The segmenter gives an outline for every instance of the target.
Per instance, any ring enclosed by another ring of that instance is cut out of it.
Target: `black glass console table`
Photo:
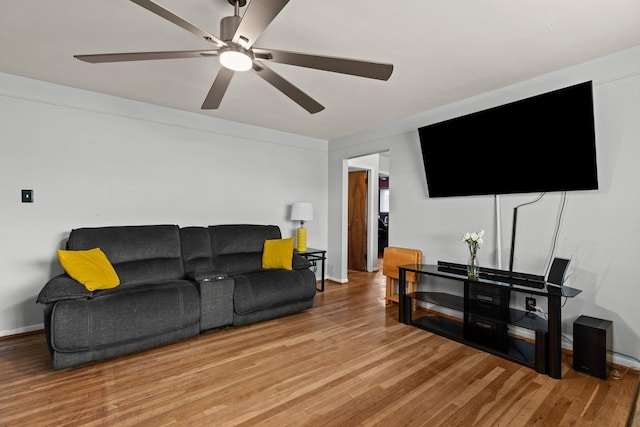
[[[576,297],[582,291],[574,288],[546,283],[542,277],[508,272],[501,270],[488,269],[477,279],[469,279],[466,274],[466,266],[449,263],[434,265],[420,264],[399,266],[399,322],[421,328],[527,366],[556,379],[561,379],[561,315],[562,299]],[[436,289],[410,293],[406,292],[406,272],[410,272],[449,279]],[[545,298],[547,302],[546,318],[539,316],[534,312],[512,307],[510,303],[512,293],[518,293],[539,297],[539,306]],[[513,326],[535,331],[535,340],[528,340],[508,333],[509,328]],[[416,312],[417,319],[412,318],[412,299],[426,303],[428,310]]]

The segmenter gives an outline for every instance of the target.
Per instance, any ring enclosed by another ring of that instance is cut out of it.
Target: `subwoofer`
[[[613,338],[612,321],[581,315],[574,321],[573,328],[573,368],[577,371],[581,372],[604,379],[607,379],[607,367],[612,364],[612,342]]]

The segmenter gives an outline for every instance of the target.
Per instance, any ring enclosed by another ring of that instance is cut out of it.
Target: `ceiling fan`
[[[164,51],[74,55],[77,59],[92,63],[100,63],[218,56],[221,67],[202,105],[201,109],[214,109],[218,108],[235,72],[252,70],[259,76],[312,114],[324,110],[323,106],[267,66],[268,62],[280,63],[381,80],[388,80],[393,70],[393,65],[359,60],[253,47],[254,43],[273,20],[290,0],[252,0],[241,18],[239,14],[240,7],[246,6],[247,0],[227,0],[234,8],[234,15],[222,18],[220,22],[220,37],[215,36],[200,28],[151,0],[129,0],[136,4],[213,44],[216,48],[208,50]]]

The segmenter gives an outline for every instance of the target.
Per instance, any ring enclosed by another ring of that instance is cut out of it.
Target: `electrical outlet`
[[[529,311],[536,311],[536,299],[531,297],[526,297],[526,310]]]

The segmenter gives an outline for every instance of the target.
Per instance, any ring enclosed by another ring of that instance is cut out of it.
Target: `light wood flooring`
[[[575,372],[565,362],[561,381],[537,373],[533,370],[436,335],[397,322],[397,305],[384,306],[384,275],[351,271],[349,284],[326,283],[326,292],[317,294],[313,310],[248,326],[214,331],[172,345],[77,368],[53,372],[42,332],[0,339],[0,426],[445,426],[640,426],[630,418],[638,386],[638,372],[626,372],[621,379],[602,380]]]

